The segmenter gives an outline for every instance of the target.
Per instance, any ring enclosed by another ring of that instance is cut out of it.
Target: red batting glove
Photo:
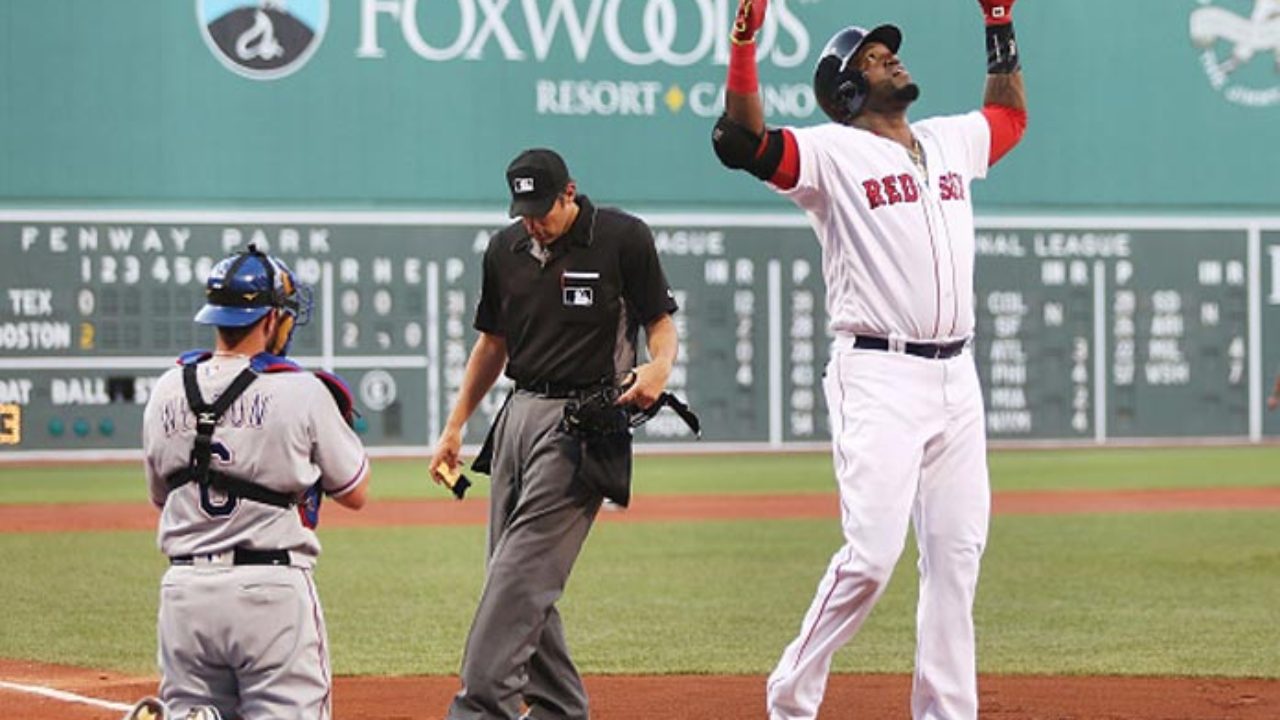
[[[990,26],[1009,25],[1012,20],[1011,11],[1016,0],[978,0],[983,12],[986,25]]]
[[[734,44],[741,45],[753,43],[760,28],[763,24],[768,0],[740,0],[738,10],[732,28],[731,39]]]

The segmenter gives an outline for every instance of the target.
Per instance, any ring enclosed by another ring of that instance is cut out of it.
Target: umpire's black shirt
[[[585,195],[578,195],[579,214],[567,232],[545,248],[550,256],[541,261],[532,253],[534,242],[519,221],[494,235],[484,255],[482,289],[473,327],[482,332],[505,337],[508,356],[506,375],[522,387],[581,388],[606,382],[635,364],[638,328],[678,309],[660,265],[652,234],[643,220],[613,208],[596,208]]]

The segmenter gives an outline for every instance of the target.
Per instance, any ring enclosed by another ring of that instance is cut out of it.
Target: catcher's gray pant
[[[448,714],[449,720],[512,720],[520,715],[523,702],[534,720],[580,720],[588,717],[587,698],[580,676],[569,655],[561,621],[554,604],[562,594],[572,568],[602,502],[602,495],[582,471],[580,441],[556,430],[566,402],[517,391],[495,427],[489,536],[489,558],[486,582],[467,642],[461,670],[462,689],[455,697]]]
[[[226,717],[244,720],[327,720],[330,716],[331,680],[324,619],[310,570],[284,566],[195,566],[171,566],[162,581],[158,619],[159,661],[162,672],[160,695],[176,717],[183,717],[192,706],[213,705]]]

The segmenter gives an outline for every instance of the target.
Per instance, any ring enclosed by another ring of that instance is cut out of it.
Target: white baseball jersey
[[[353,491],[366,475],[368,460],[358,436],[345,423],[326,387],[310,372],[261,373],[225,413],[214,432],[210,467],[281,493],[299,496],[319,480],[325,493],[337,497]],[[214,489],[203,490],[192,481],[169,493],[164,478],[188,465],[195,436],[195,421],[184,391],[181,366],[168,371],[157,382],[144,412],[143,437],[146,473],[152,501],[163,510],[158,533],[159,549],[169,557],[223,552],[241,546],[259,550],[290,550],[296,566],[311,567],[321,548],[313,528],[308,527],[297,508],[281,508],[243,498],[231,501]],[[213,357],[198,365],[198,382],[205,401],[211,403],[249,363],[247,357]]]
[[[973,212],[969,194],[970,181],[987,176],[991,128],[980,111],[964,115],[927,119],[910,125],[923,148],[929,177],[924,177],[902,144],[863,130],[836,124],[791,130],[799,147],[800,173],[796,188],[778,191],[806,210],[821,246],[830,328],[839,335],[871,335],[907,341],[945,342],[969,337],[974,329],[973,280],[975,246]]]

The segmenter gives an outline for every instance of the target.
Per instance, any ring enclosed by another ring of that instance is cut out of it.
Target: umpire
[[[661,267],[650,229],[639,219],[616,209],[596,207],[575,185],[561,156],[549,149],[530,149],[519,154],[510,164],[505,175],[512,198],[509,215],[522,219],[493,236],[484,256],[481,294],[473,325],[480,333],[468,362],[457,402],[439,439],[430,467],[436,482],[445,482],[441,467],[457,468],[463,426],[503,370],[516,384],[490,432],[492,484],[486,581],[467,641],[461,669],[462,687],[449,708],[448,720],[579,720],[589,717],[584,686],[569,654],[556,605],[604,497],[625,506],[629,499],[631,456],[630,434],[583,440],[560,429],[566,405],[632,373],[634,381],[617,402],[647,409],[662,395],[677,352],[677,334],[670,315],[678,309]],[[638,329],[644,327],[650,361],[636,367]]]

